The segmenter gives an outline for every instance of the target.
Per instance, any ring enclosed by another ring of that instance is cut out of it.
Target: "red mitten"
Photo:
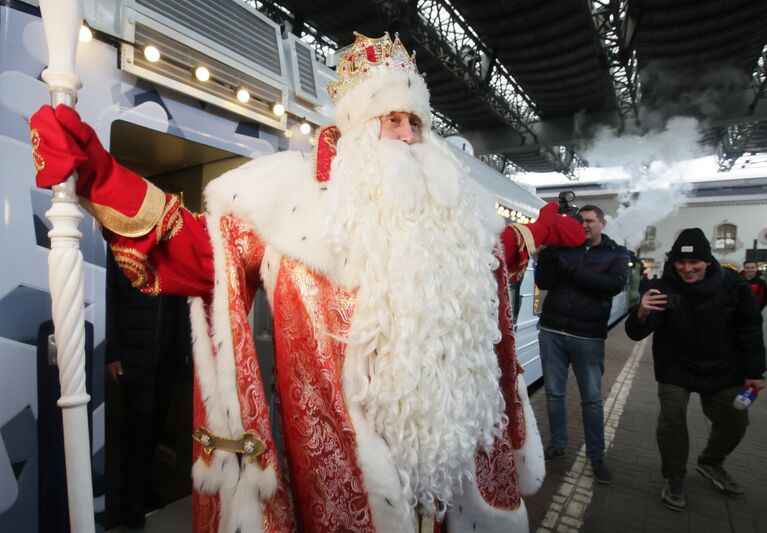
[[[551,223],[549,234],[547,240],[544,244],[551,247],[570,247],[583,245],[586,235],[582,222],[570,216],[564,215],[557,215]]]
[[[529,224],[525,224],[532,234],[535,241],[536,249],[542,246],[557,247],[569,247],[581,245],[585,239],[585,232],[581,223],[576,219],[566,215],[561,215],[557,214],[559,206],[554,202],[549,202],[540,211],[536,222]]]
[[[104,149],[92,127],[83,122],[75,110],[60,104],[54,111],[49,107],[41,109],[33,119],[39,115],[46,121],[42,124],[48,129],[57,132],[56,141],[60,152],[64,152],[60,145],[67,143],[73,152],[79,149],[79,158],[71,160],[77,165],[78,176],[76,190],[83,206],[104,226],[119,235],[130,237],[145,235],[154,227],[162,215],[166,199],[162,191],[133,172],[118,164],[112,155]],[[46,182],[60,178],[59,182],[67,178],[56,173],[49,178]],[[38,185],[41,182],[38,173]]]
[[[79,165],[88,158],[76,138],[72,136],[70,132],[59,123],[51,106],[45,105],[38,110],[30,119],[31,141],[36,172],[36,183],[38,187],[49,188],[65,181]]]
[[[585,241],[585,233],[581,223],[569,216],[556,214],[559,208],[557,203],[552,202],[547,204],[540,210],[538,218],[534,223],[524,224],[516,223],[506,227],[501,236],[506,264],[512,278],[519,279],[524,272],[530,257],[543,246],[562,247],[578,246]]]
[[[557,212],[559,208],[558,204],[554,202],[550,202],[540,209],[538,217],[534,223],[523,224],[528,228],[534,239],[536,249],[546,244],[549,236],[551,227],[557,216]]]

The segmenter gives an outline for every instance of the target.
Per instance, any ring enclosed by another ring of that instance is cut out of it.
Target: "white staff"
[[[51,251],[49,255],[49,282],[62,397],[57,401],[62,410],[70,528],[73,533],[95,532],[87,404],[90,399],[85,386],[83,259],[79,244],[82,235],[77,226],[84,218],[79,209],[73,174],[66,182],[53,186],[52,206],[45,216],[51,221],[53,229],[49,232]],[[79,33],[83,18],[82,0],[39,0],[48,47],[49,64],[42,77],[49,87],[53,108],[62,103],[74,108],[81,83],[75,72],[75,58]]]

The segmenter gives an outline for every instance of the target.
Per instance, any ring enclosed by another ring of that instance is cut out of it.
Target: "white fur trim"
[[[315,181],[313,156],[291,151],[258,158],[213,180],[206,188],[205,193],[211,224],[216,224],[219,218],[228,214],[232,214],[254,227],[267,246],[267,250],[275,263],[272,276],[276,276],[279,265],[278,257],[284,255],[298,260],[313,270],[322,274],[334,281],[338,279],[336,263],[329,247],[322,237],[322,229],[329,209],[325,183]]]
[[[420,76],[412,72],[400,72],[390,72],[374,75],[346,92],[336,104],[335,111],[336,124],[342,134],[374,118],[386,115],[395,111],[410,112],[415,114],[421,119],[424,130],[429,130],[431,123],[431,112],[429,92],[424,79]]]
[[[244,432],[236,381],[236,372],[229,314],[229,297],[227,286],[226,258],[218,219],[209,219],[208,229],[214,253],[215,285],[212,312],[213,338],[210,337],[202,299],[198,297],[190,299],[193,347],[196,375],[206,410],[206,428],[214,434],[228,438],[240,438]],[[272,465],[262,470],[258,464],[245,462],[240,467],[234,454],[216,451],[210,465],[199,459],[194,464],[192,473],[195,486],[201,493],[213,494],[218,493],[222,507],[222,516],[218,532],[260,533],[263,529],[263,518],[260,500],[269,498],[277,488],[276,473]],[[211,346],[216,346],[216,356],[214,356]]]
[[[363,475],[363,479],[373,517],[374,528],[377,533],[397,533],[412,532],[413,510],[404,502],[402,488],[388,446],[366,420],[358,403],[347,401],[349,413],[355,429],[357,449],[357,461]]]
[[[521,493],[525,496],[531,495],[538,491],[545,477],[545,464],[543,447],[535,416],[532,410],[527,391],[527,387],[522,374],[517,377],[517,391],[522,402],[524,411],[526,436],[523,446],[513,452],[516,465]]]
[[[520,506],[515,510],[511,511],[492,507],[484,499],[481,495],[475,481],[466,480],[463,485],[463,494],[457,498],[448,511],[448,533],[464,533],[468,532],[485,533],[528,533],[529,529],[528,518],[524,501],[520,499]]]

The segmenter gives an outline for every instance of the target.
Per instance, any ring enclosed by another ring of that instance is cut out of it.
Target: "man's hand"
[[[765,379],[746,379],[744,383],[744,387],[752,387],[755,391],[757,393],[765,387]]]
[[[642,297],[637,313],[638,319],[643,323],[652,311],[663,311],[666,309],[667,299],[667,295],[656,289],[649,289]]]
[[[114,361],[106,365],[106,373],[109,380],[115,382],[119,382],[119,377],[123,376],[123,370],[122,366],[121,361]]]

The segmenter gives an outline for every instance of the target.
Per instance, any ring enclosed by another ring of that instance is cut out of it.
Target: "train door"
[[[157,444],[151,457],[152,465],[143,503],[146,512],[188,497],[191,493],[191,455],[193,367],[188,320],[169,320],[152,313],[177,312],[177,307],[169,305],[170,298],[160,297],[163,303],[143,315],[142,319],[157,319],[165,324],[166,331],[159,331],[150,324],[138,331],[155,334],[165,340],[151,339],[144,346],[155,347],[146,356],[155,362],[140,367],[147,372],[138,373],[138,379],[154,385],[147,393],[153,395],[154,403],[151,408],[131,397],[130,392],[143,390],[144,385],[112,380],[106,380],[106,473],[109,480],[106,503],[106,528],[119,524],[126,511],[121,504],[126,494],[135,489],[135,480],[131,480],[132,471],[125,472],[126,454],[135,453],[125,447],[147,446],[147,442],[139,443],[133,436],[152,432],[153,423],[160,428],[156,435]],[[120,163],[143,176],[167,192],[178,195],[187,209],[196,212],[204,212],[202,190],[211,179],[246,162],[248,158],[214,147],[119,120],[112,123],[110,149]],[[270,329],[267,306],[255,305],[254,322],[261,325],[258,338],[269,340],[264,334]],[[270,341],[260,346],[259,353],[264,353],[265,364],[269,363]],[[117,335],[118,324],[107,329],[106,346],[111,346],[110,331]],[[142,413],[142,404],[146,420],[138,422],[129,414]],[[114,324],[113,318],[107,305],[107,322]],[[167,331],[167,327],[179,328],[179,331]],[[125,316],[129,314],[116,312],[114,316]],[[189,314],[183,300],[185,317]],[[145,428],[132,432],[125,429]],[[264,369],[265,377],[272,374]],[[118,305],[130,305],[124,301]],[[130,317],[136,319],[135,312]]]

